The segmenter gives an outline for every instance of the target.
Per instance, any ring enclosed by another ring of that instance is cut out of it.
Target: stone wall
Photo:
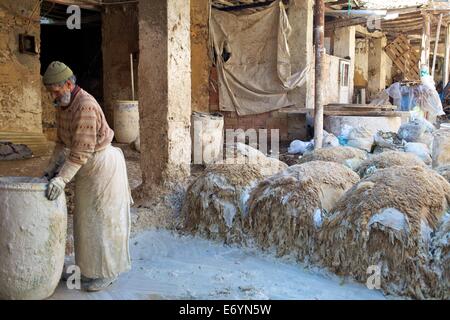
[[[39,53],[34,55],[19,52],[19,34],[24,33],[35,37],[36,47],[39,52],[40,34],[40,26],[39,22],[40,8],[36,0],[2,0],[0,4],[0,131],[10,131],[42,133],[41,88]]]
[[[102,13],[102,42],[103,64],[103,82],[104,104],[105,115],[111,127],[113,127],[113,105],[115,100],[132,100],[131,80],[130,53],[137,53],[139,49],[139,38],[138,13],[136,5],[116,6],[109,6]],[[134,72],[135,100],[138,100],[138,57],[134,54]]]

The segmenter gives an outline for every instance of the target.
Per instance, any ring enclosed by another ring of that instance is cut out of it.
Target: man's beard
[[[71,95],[70,91],[68,92],[66,92],[60,99],[56,101],[57,106],[64,107],[68,106],[70,104],[71,100]]]

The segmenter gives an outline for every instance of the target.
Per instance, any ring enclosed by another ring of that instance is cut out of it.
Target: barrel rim
[[[44,182],[40,183],[36,182],[8,182],[1,179],[19,179],[28,178],[32,179],[37,177],[28,177],[12,176],[8,176],[6,177],[0,177],[0,190],[17,190],[31,192],[45,191],[47,188],[48,182]]]
[[[114,103],[137,103],[140,101],[136,100],[115,100]]]

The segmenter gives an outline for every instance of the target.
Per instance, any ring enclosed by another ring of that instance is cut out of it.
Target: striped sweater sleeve
[[[97,143],[98,113],[95,105],[88,101],[81,104],[79,108],[73,114],[71,128],[71,145],[70,152],[59,174],[67,182],[71,180],[82,166],[85,164],[92,155],[95,150],[96,143]]]

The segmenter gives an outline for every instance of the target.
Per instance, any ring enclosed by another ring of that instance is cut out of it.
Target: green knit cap
[[[53,61],[48,67],[43,77],[43,81],[45,85],[50,85],[60,83],[65,81],[69,79],[73,74],[72,70],[66,65],[64,63],[57,61]]]

